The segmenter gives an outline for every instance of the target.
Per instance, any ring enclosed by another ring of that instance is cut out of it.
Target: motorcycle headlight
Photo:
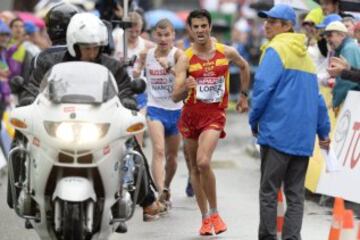
[[[74,142],[77,143],[88,143],[93,142],[105,136],[110,126],[110,123],[100,123],[76,122],[59,122],[45,121],[44,126],[48,134],[61,140],[68,143]]]

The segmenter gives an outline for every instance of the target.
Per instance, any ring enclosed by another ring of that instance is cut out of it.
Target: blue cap
[[[0,20],[0,34],[6,34],[11,35],[11,31],[9,27],[4,22]]]
[[[26,33],[28,34],[32,34],[38,31],[38,28],[33,22],[29,21],[25,21],[24,24],[24,28]]]
[[[316,28],[321,29],[325,28],[331,23],[335,21],[341,21],[342,19],[340,15],[336,14],[329,14],[329,16],[328,14],[320,24],[316,25]]]
[[[293,8],[288,5],[284,4],[277,4],[268,11],[260,11],[257,15],[261,18],[271,18],[280,19],[284,20],[289,21],[293,24],[291,25],[296,25],[296,14]]]

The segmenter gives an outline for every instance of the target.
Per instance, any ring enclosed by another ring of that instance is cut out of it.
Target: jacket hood
[[[304,34],[292,33],[282,33],[277,35],[272,39],[272,40],[264,44],[261,48],[263,52],[269,47],[273,47],[278,45],[283,46],[285,46],[291,51],[297,55],[302,57],[306,55],[307,51],[305,44],[306,40],[306,38]]]

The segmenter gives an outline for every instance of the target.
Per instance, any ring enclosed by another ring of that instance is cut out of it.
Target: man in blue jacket
[[[306,50],[304,34],[293,33],[293,27],[296,23],[296,15],[293,9],[286,5],[278,4],[268,11],[259,12],[258,16],[266,19],[264,24],[265,34],[269,42],[262,47],[263,54],[261,58],[259,68],[255,76],[252,105],[249,120],[253,134],[258,137],[258,142],[261,146],[260,214],[259,240],[276,240],[277,193],[283,183],[287,203],[287,207],[283,229],[282,239],[290,240],[299,240],[302,222],[304,203],[304,181],[309,159],[313,151],[316,133],[319,137],[321,147],[328,149],[330,141],[328,137],[330,126],[326,105],[322,97],[319,93],[315,67]]]

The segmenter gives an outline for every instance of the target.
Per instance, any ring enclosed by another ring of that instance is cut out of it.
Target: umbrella
[[[26,21],[28,21],[34,23],[39,29],[43,29],[45,28],[45,24],[44,20],[36,16],[29,12],[16,12],[17,16],[25,22]]]
[[[296,9],[303,10],[310,10],[314,8],[319,7],[319,5],[313,1],[311,0],[275,0],[274,3],[277,4],[286,4],[291,6]]]
[[[186,22],[188,16],[190,12],[191,11],[185,10],[181,10],[183,11],[179,11],[176,13],[179,18],[184,22]]]
[[[295,9],[302,10],[306,10],[308,11],[317,7],[319,7],[318,3],[312,0],[262,0],[255,3],[250,4],[250,7],[255,9],[259,11],[262,10],[268,10],[275,4],[286,4],[291,6]]]
[[[254,3],[250,4],[250,7],[255,9],[259,11],[262,10],[268,10],[274,5],[274,1],[277,5],[277,3],[284,3],[292,6],[295,8],[305,10],[310,10],[319,6],[318,5],[319,0],[261,0]],[[340,0],[340,11],[360,12],[360,4],[359,0]]]
[[[159,10],[152,10],[145,13],[145,19],[149,27],[154,27],[159,20],[167,18],[165,19],[167,19],[172,23],[175,29],[183,29],[185,28],[185,24],[183,20],[180,18],[174,12],[167,10],[157,9]]]

